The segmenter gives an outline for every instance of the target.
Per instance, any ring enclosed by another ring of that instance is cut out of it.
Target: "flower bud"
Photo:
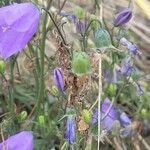
[[[116,27],[121,26],[127,23],[128,21],[129,23],[129,19],[130,20],[132,16],[132,12],[130,8],[126,8],[128,9],[125,9],[119,13],[118,14],[116,17],[115,21],[114,22],[114,26]]]
[[[92,118],[92,114],[90,113],[91,112],[86,109],[84,109],[81,114],[82,114],[83,119],[88,125],[90,123]]]
[[[64,86],[65,86],[62,70],[61,72],[61,68],[55,68],[54,71],[54,77],[55,83],[58,89],[62,92],[64,92]]]
[[[141,114],[142,118],[147,118],[148,114],[147,110],[144,108],[141,110]]]
[[[91,19],[92,23],[91,24],[91,28],[95,29],[99,29],[97,28],[101,25],[97,22],[99,21],[96,21],[97,17],[95,15],[91,15]]]
[[[110,97],[112,97],[116,95],[117,86],[116,85],[111,83],[111,85],[110,83],[107,89],[107,92]]]
[[[85,17],[85,13],[84,9],[83,9],[80,7],[79,6],[76,10],[76,14],[79,19],[83,19]]]
[[[97,32],[95,34],[95,38],[94,42],[97,48],[107,48],[112,46],[111,39],[111,38],[107,30],[103,29],[101,29],[97,30]]]
[[[66,127],[67,128],[66,133],[66,138],[69,144],[74,144],[76,137],[76,125],[75,116],[74,115],[70,115],[69,117],[68,115]]]
[[[80,20],[76,22],[76,29],[77,33],[80,33],[83,37],[86,27],[86,23]]]
[[[52,86],[51,91],[52,95],[56,97],[59,97],[59,93],[60,95],[58,88],[56,86]]]
[[[22,111],[20,114],[20,120],[23,121],[27,119],[27,115],[28,115],[26,111]]]
[[[90,60],[89,56],[84,52],[75,52],[73,55],[72,66],[72,70],[75,74],[80,75],[78,76],[84,75],[89,73],[91,69]]]
[[[41,126],[44,126],[45,122],[45,117],[42,115],[41,114],[38,118],[38,121]]]
[[[4,74],[5,72],[5,66],[6,68],[4,61],[2,60],[0,60],[0,74]]]

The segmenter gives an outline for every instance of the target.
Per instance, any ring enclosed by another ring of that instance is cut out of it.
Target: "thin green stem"
[[[51,14],[47,9],[43,8],[42,8],[49,16],[54,24],[58,32],[61,37],[64,44],[66,45],[66,42],[59,28],[56,23]]]

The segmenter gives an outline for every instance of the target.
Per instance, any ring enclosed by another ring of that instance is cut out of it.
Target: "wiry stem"
[[[102,68],[101,64],[102,58],[102,54],[100,54],[99,59],[99,89],[98,104],[98,148],[97,149],[99,150],[100,148],[100,143],[101,129],[101,112],[100,114],[101,108],[101,101],[102,87]],[[101,24],[103,20],[103,16],[102,11],[103,13],[102,6],[102,0],[100,0],[100,6],[99,4],[100,8],[100,20]]]
[[[101,112],[101,101],[102,87],[102,65],[101,67],[102,61],[102,54],[100,54],[99,59],[99,88],[98,103],[98,150],[99,150],[100,146],[100,141],[101,127],[101,115],[100,110]]]

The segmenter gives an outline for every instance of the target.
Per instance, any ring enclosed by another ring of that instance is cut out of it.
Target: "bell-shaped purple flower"
[[[108,109],[111,104],[111,102],[107,97],[102,104],[102,108],[101,113],[102,119],[101,121],[102,129],[106,129],[107,131],[111,131],[113,127],[113,123],[114,124],[117,119],[118,121],[118,114],[117,110],[115,106],[112,106],[106,117],[103,119],[104,116]],[[92,120],[92,124],[93,124],[97,123],[98,119],[98,110],[96,110],[93,116]]]
[[[77,33],[79,33],[83,36],[86,29],[86,23],[80,20],[76,22],[76,29]]]
[[[34,148],[34,143],[33,136],[32,132],[28,131],[23,131],[19,133],[10,137],[5,141],[1,143],[0,144],[0,150],[6,149],[9,150],[33,150]]]
[[[37,32],[39,21],[40,16],[40,12],[38,8],[32,3],[28,3],[16,4],[15,2],[15,4],[8,6],[0,8],[0,56],[6,59],[15,54],[16,54],[22,50],[31,39],[36,32]]]
[[[141,54],[139,47],[135,44],[132,43],[125,38],[124,37],[120,39],[120,42],[122,45],[127,47],[129,51],[132,55],[136,55]]]
[[[69,144],[74,144],[76,137],[76,125],[75,116],[74,115],[70,115],[69,117],[68,115],[66,126],[67,130],[66,131],[66,138]]]
[[[61,92],[64,92],[65,83],[64,82],[63,74],[61,68],[55,68],[54,71],[54,80],[57,87]]]
[[[132,122],[128,115],[124,112],[123,111],[120,115],[120,121],[122,126],[125,127],[131,124]]]
[[[130,54],[136,55],[141,54],[139,47],[135,44],[130,44],[127,46],[128,50],[132,53]]]
[[[127,23],[127,21],[128,23],[132,16],[132,10],[130,8],[126,8],[128,9],[125,9],[119,13],[118,14],[115,19],[114,24],[115,27],[121,26]]]
[[[129,76],[133,73],[134,69],[133,65],[130,59],[124,59],[122,63],[121,62],[121,67],[119,71],[120,71],[121,74],[125,76]]]

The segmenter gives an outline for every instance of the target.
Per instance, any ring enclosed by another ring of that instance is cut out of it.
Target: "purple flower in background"
[[[67,126],[66,134],[66,138],[69,144],[73,144],[75,142],[76,136],[76,125],[75,116],[71,115],[69,117],[68,115],[67,121],[66,128]]]
[[[61,68],[55,68],[54,71],[54,80],[57,87],[61,92],[64,92],[64,87],[65,85],[63,75]]]
[[[125,127],[131,124],[132,122],[128,115],[124,112],[122,112],[120,116],[120,121],[122,126]]]
[[[130,8],[126,8],[128,9],[125,9],[119,13],[118,14],[116,17],[115,21],[114,22],[114,26],[116,27],[121,26],[127,23],[127,21],[128,23],[132,16],[132,10]]]
[[[128,50],[132,53],[130,54],[136,55],[140,54],[140,52],[139,47],[135,44],[130,44],[127,46]]]
[[[107,82],[114,83],[115,84],[119,82],[120,78],[120,74],[119,74],[117,69],[115,68],[113,69],[109,69],[108,71],[108,68],[105,72],[104,77],[104,81]]]
[[[0,144],[0,150],[6,149],[9,150],[33,150],[34,148],[34,143],[33,136],[32,132],[28,131],[23,131],[19,133],[10,137],[5,141],[1,143]]]
[[[133,64],[132,63],[130,59],[124,59],[121,65],[121,66],[120,70],[119,70],[121,74],[126,76],[130,76],[134,70]]]
[[[31,39],[36,32],[37,32],[39,21],[40,16],[40,12],[38,8],[32,3],[28,3],[16,4],[15,2],[15,4],[8,6],[0,8],[0,55],[5,59],[6,59],[15,54],[16,54],[22,50]]]
[[[102,104],[102,109],[101,113],[102,117],[101,124],[103,129],[105,129],[109,131],[112,130],[114,122],[117,120],[118,120],[118,113],[116,107],[113,105],[110,110],[106,117],[103,119],[104,116],[108,109],[111,104],[111,102],[107,97]],[[93,124],[97,123],[98,119],[98,110],[96,110],[93,116],[92,120],[92,124]]]
[[[125,38],[121,38],[120,41],[120,42],[122,45],[127,47],[131,54],[136,55],[140,54],[141,53],[139,47],[135,44],[132,43]]]
[[[76,22],[76,29],[77,33],[80,33],[81,35],[85,35],[84,34],[86,27],[86,23],[80,20]]]
[[[75,14],[71,14],[66,12],[63,12],[60,14],[64,17],[68,17],[67,18],[74,23],[78,22],[77,21],[77,16]]]

